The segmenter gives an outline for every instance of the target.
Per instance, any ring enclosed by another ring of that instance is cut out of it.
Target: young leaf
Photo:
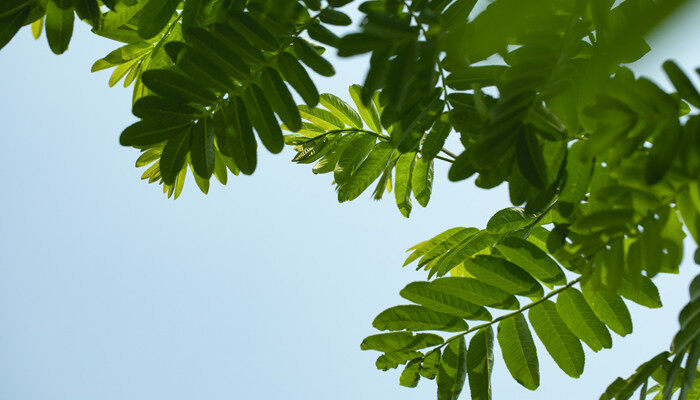
[[[385,310],[378,315],[372,323],[375,328],[379,330],[390,330],[395,331],[399,330],[418,331],[429,330],[434,331],[459,332],[468,330],[468,326],[462,319],[417,305],[400,305]]]
[[[457,296],[443,290],[429,282],[412,282],[400,291],[400,295],[406,299],[430,309],[440,312],[456,316],[464,319],[489,321],[492,318],[489,312],[483,307],[472,303],[465,299],[461,296]]]
[[[612,348],[612,338],[607,328],[596,316],[586,301],[583,295],[576,288],[568,288],[558,294],[556,306],[558,312],[562,319],[573,333],[593,350],[597,352],[603,348]]]
[[[470,391],[472,400],[491,400],[491,375],[493,367],[494,358],[493,353],[493,342],[494,338],[491,326],[489,326],[479,330],[471,339],[467,353],[467,368]]]
[[[377,109],[373,102],[369,102],[366,106],[362,99],[363,88],[359,85],[352,85],[349,89],[350,94],[362,119],[373,132],[378,133],[382,132],[381,120]]]
[[[437,376],[438,395],[437,400],[457,400],[463,388],[466,377],[467,368],[466,363],[466,355],[467,351],[464,336],[460,336],[459,338],[452,341],[445,348],[441,357],[439,370]]]
[[[345,127],[344,123],[329,111],[319,108],[314,108],[300,104],[298,107],[300,114],[303,118],[324,129],[329,130],[333,130],[344,129]]]
[[[499,323],[497,331],[497,337],[505,363],[512,377],[523,386],[530,390],[534,390],[538,388],[540,383],[539,367],[536,348],[526,320],[522,313],[518,313],[512,317],[503,320]]]
[[[548,352],[560,368],[568,375],[575,378],[579,377],[583,372],[585,360],[583,349],[579,340],[567,327],[559,315],[555,303],[546,300],[529,309],[529,319],[531,324],[537,335],[541,340]]]
[[[344,123],[352,127],[359,129],[363,129],[363,123],[359,114],[346,102],[334,95],[328,93],[320,94],[320,103]]]
[[[338,191],[338,201],[342,203],[349,200],[353,200],[366,190],[368,186],[380,176],[390,159],[393,149],[389,143],[383,142],[375,146],[368,156],[351,176],[347,182],[341,185]]]
[[[335,182],[341,185],[347,182],[351,175],[374,147],[376,142],[376,137],[369,134],[362,133],[357,136],[347,147],[340,157],[334,171],[334,176]]]

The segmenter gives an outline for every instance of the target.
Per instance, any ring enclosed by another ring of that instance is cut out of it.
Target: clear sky
[[[290,150],[274,157],[263,150],[255,176],[231,178],[226,188],[214,182],[208,197],[201,194],[190,180],[178,201],[165,199],[159,186],[144,184],[133,164],[139,152],[118,146],[118,133],[135,119],[130,114],[130,90],[107,88],[108,73],[89,74],[91,63],[117,47],[113,42],[95,37],[80,26],[66,56],[52,56],[43,37],[36,43],[26,28],[0,54],[0,114],[2,118],[0,144],[0,258],[0,399],[16,400],[265,399],[434,399],[435,383],[423,380],[417,389],[398,387],[398,371],[384,373],[374,368],[375,353],[361,352],[358,343],[373,331],[370,321],[383,309],[403,302],[397,292],[408,282],[425,278],[425,274],[401,268],[408,247],[453,226],[484,226],[490,215],[508,205],[504,187],[486,192],[468,183],[453,184],[446,180],[447,165],[438,164],[433,198],[427,209],[415,208],[410,220],[402,217],[389,197],[377,203],[366,194],[352,203],[338,204],[328,176],[313,176],[309,166],[292,165]],[[588,352],[584,376],[577,381],[564,376],[540,345],[541,389],[532,393],[512,381],[497,351],[493,377],[494,399],[555,399],[580,400],[597,398],[617,375],[631,373],[636,366],[667,347],[677,327],[677,313],[687,300],[687,285],[698,269],[691,261],[695,245],[689,241],[681,275],[656,278],[666,307],[658,311],[630,305],[635,326],[633,335],[616,339],[613,351]],[[674,56],[688,72],[699,65],[700,3],[682,11],[674,26],[651,39],[655,50],[634,68],[669,87],[659,70],[662,60]],[[347,98],[347,85],[363,81],[363,60],[338,61],[336,78],[317,80],[321,89]]]

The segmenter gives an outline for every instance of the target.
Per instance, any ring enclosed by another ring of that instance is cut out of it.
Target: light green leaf
[[[516,265],[502,258],[489,255],[477,255],[465,261],[462,265],[468,274],[483,282],[500,289],[510,294],[515,294],[535,298],[541,298],[543,295],[543,287],[529,274]]]
[[[432,282],[433,287],[437,289],[458,297],[478,305],[486,306],[490,307],[515,310],[519,308],[519,304],[516,298],[502,290],[482,282],[476,279],[463,277],[447,277],[438,279]]]
[[[576,288],[568,288],[558,294],[556,306],[558,312],[562,319],[573,333],[593,350],[597,352],[603,348],[612,348],[612,339],[608,330],[605,326],[597,317],[586,301],[583,295]]]
[[[440,349],[437,348],[427,353],[423,359],[419,371],[420,375],[430,380],[435,379],[438,371],[440,361],[441,353]]]
[[[520,312],[512,317],[503,320],[499,323],[497,331],[497,337],[505,363],[512,377],[523,386],[530,390],[534,390],[538,388],[540,383],[539,368],[536,347],[524,316]]]
[[[469,327],[462,319],[417,305],[400,305],[388,309],[379,314],[373,321],[373,327],[379,330],[390,330],[394,331],[401,330],[416,331],[431,330],[436,331],[457,332],[466,331]]]
[[[413,166],[416,158],[416,152],[402,154],[399,158],[396,164],[395,173],[395,177],[394,192],[397,205],[402,215],[409,218],[412,207],[411,201],[412,181],[411,183]]]
[[[350,177],[347,182],[341,185],[338,190],[338,201],[342,203],[349,200],[353,200],[366,190],[369,185],[379,177],[389,161],[393,151],[392,147],[389,143],[383,142],[375,146],[364,161]]]
[[[422,207],[426,207],[431,197],[432,191],[434,170],[433,167],[433,160],[429,160],[425,158],[420,157],[416,159],[413,170],[412,179],[412,187],[414,196],[418,202]]]
[[[409,362],[402,373],[399,382],[401,386],[410,387],[416,387],[420,379],[419,368],[420,368],[421,360],[419,359],[414,359]]]
[[[406,299],[430,309],[440,312],[456,316],[464,319],[489,321],[492,318],[490,314],[484,307],[476,305],[469,301],[465,300],[463,296],[457,296],[445,291],[429,282],[412,282],[400,291],[400,295]]]
[[[555,285],[562,285],[566,284],[566,278],[562,270],[556,262],[543,251],[533,244],[523,239],[515,237],[508,237],[496,246],[497,250],[504,255],[507,259],[526,271],[534,277],[545,283]]]
[[[359,85],[352,85],[349,89],[350,94],[362,119],[373,132],[378,133],[382,133],[382,127],[379,113],[373,102],[369,102],[366,106],[362,101],[362,94],[363,88]]]
[[[509,207],[499,211],[491,217],[487,224],[487,231],[494,233],[503,233],[515,231],[524,228],[536,221],[537,215],[529,214],[526,213],[524,208],[520,207]]]
[[[625,336],[633,331],[633,327],[631,317],[627,308],[624,302],[619,296],[611,294],[604,288],[596,290],[592,288],[590,284],[583,284],[582,289],[584,297],[597,317],[604,323],[614,332],[621,336]]]
[[[409,332],[392,332],[374,335],[365,338],[361,344],[361,350],[374,350],[384,352],[409,351],[417,350],[438,345],[443,343],[443,338],[435,334],[421,333],[414,335]]]
[[[337,117],[328,111],[320,108],[311,107],[304,105],[299,105],[298,107],[301,117],[326,130],[336,130],[345,128],[345,124]]]
[[[328,93],[320,94],[320,103],[338,118],[346,124],[352,127],[359,129],[363,129],[363,123],[359,114],[346,102],[334,95]]]
[[[548,352],[560,368],[568,375],[575,378],[579,377],[583,373],[585,358],[581,344],[577,337],[569,330],[557,311],[555,303],[546,300],[529,309],[529,319],[531,324],[537,335],[541,340]]]

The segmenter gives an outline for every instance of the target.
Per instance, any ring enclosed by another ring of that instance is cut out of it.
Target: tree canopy
[[[426,280],[409,283],[399,294],[406,302],[378,313],[371,325],[381,332],[363,339],[360,349],[378,351],[377,369],[403,368],[399,384],[414,388],[421,378],[437,381],[437,400],[457,399],[467,384],[471,399],[492,399],[492,364],[503,362],[515,381],[534,391],[541,382],[535,336],[562,371],[575,379],[585,371],[584,344],[594,352],[612,348],[612,335],[625,336],[634,331],[627,301],[651,308],[663,307],[653,277],[679,272],[686,232],[698,243],[700,227],[700,93],[686,73],[672,60],[661,65],[675,91],[670,93],[626,67],[651,50],[644,37],[684,3],[680,0],[495,0],[487,3],[474,0],[183,0],[4,0],[0,6],[0,49],[28,24],[37,39],[44,33],[51,50],[58,55],[68,50],[76,17],[90,25],[93,33],[120,43],[116,49],[94,63],[92,71],[114,68],[108,85],[133,86],[132,112],[140,120],[122,131],[119,142],[140,152],[135,165],[146,169],[141,179],[160,184],[168,197],[178,198],[189,173],[205,195],[213,178],[226,185],[229,175],[255,174],[259,141],[271,154],[293,145],[295,163],[312,165],[313,174],[332,174],[339,202],[352,201],[372,187],[375,200],[391,192],[400,213],[409,218],[414,202],[426,208],[431,198],[435,162],[450,163],[449,180],[472,182],[484,190],[507,184],[511,207],[498,211],[483,228],[457,226],[413,246],[403,267],[415,264],[426,273]],[[689,283],[690,301],[680,314],[678,334],[661,342],[648,361],[613,381],[600,399],[628,399],[638,391],[643,399],[700,399],[700,374],[696,374],[700,352],[700,275]],[[330,93],[320,93],[308,72],[330,77],[337,72],[324,54],[332,50],[342,57],[369,54],[366,79],[348,88],[353,105]],[[355,21],[342,9],[357,2],[362,19]],[[460,139],[460,152],[444,148],[449,136]],[[494,360],[494,342],[500,347],[503,360]],[[338,27],[353,26],[348,34],[338,34]]]

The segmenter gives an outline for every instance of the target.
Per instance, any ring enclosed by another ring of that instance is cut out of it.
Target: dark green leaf
[[[169,125],[156,121],[139,121],[126,128],[120,136],[120,144],[124,146],[147,146],[156,144],[175,137],[182,131],[188,129],[189,125],[185,124],[177,125]]]
[[[463,266],[467,273],[483,282],[500,289],[507,293],[514,294],[536,298],[542,297],[543,293],[542,287],[533,277],[513,263],[501,258],[488,255],[477,255],[464,262]]]
[[[190,130],[188,129],[182,131],[170,139],[168,141],[163,149],[160,161],[160,170],[163,181],[166,185],[173,185],[180,172],[185,166],[185,161],[190,148]]]
[[[198,176],[207,180],[210,178],[214,170],[216,157],[214,143],[214,133],[212,121],[208,117],[198,121],[192,130],[191,137],[190,151],[193,170]]]
[[[145,85],[151,90],[156,93],[166,97],[170,97],[184,101],[198,103],[204,105],[213,105],[217,100],[217,96],[207,89],[196,83],[187,77],[172,71],[163,69],[146,70],[142,75],[142,79]]]
[[[2,49],[16,34],[23,25],[30,12],[29,6],[21,9],[16,12],[6,14],[0,17],[0,49]]]
[[[181,0],[148,0],[141,12],[140,17],[141,22],[138,28],[138,32],[141,37],[145,39],[153,38],[165,28],[173,16]]]
[[[392,332],[380,334],[370,336],[364,339],[360,346],[362,350],[374,350],[383,352],[410,351],[422,349],[428,347],[436,346],[443,343],[443,338],[435,334],[421,333],[414,335],[409,332]]]
[[[138,99],[134,105],[132,110],[134,115],[145,120],[150,120],[159,121],[165,124],[169,124],[174,125],[187,123],[197,118],[201,113],[201,111],[180,101],[156,96],[148,96]]]
[[[633,327],[631,318],[628,310],[622,299],[618,296],[611,294],[606,290],[597,290],[592,288],[590,284],[583,284],[582,289],[584,297],[597,317],[604,323],[614,332],[621,336],[625,336],[632,332]]]
[[[281,72],[285,79],[299,94],[307,105],[314,107],[319,101],[319,94],[315,85],[302,65],[298,62],[296,58],[287,52],[284,52],[279,54],[277,61]]]
[[[266,68],[261,75],[261,80],[263,92],[273,110],[277,113],[284,124],[291,130],[295,132],[301,129],[302,126],[300,114],[292,97],[277,71],[271,68]]]
[[[228,133],[226,143],[232,157],[238,167],[242,173],[249,175],[255,171],[257,163],[257,144],[252,129],[251,125],[248,120],[246,108],[242,99],[234,96],[222,109]]]
[[[74,13],[72,5],[72,0],[49,0],[46,7],[46,18],[45,25],[47,40],[52,51],[56,54],[62,54],[67,50],[73,33],[74,17]]]
[[[329,77],[335,75],[335,70],[332,64],[320,55],[305,39],[297,38],[294,42],[293,48],[300,60],[310,68],[320,75]]]
[[[270,152],[275,153],[281,152],[284,146],[283,137],[279,124],[274,114],[261,89],[256,85],[252,84],[245,90],[244,95],[250,120],[263,144]]]
[[[496,248],[510,261],[526,271],[534,277],[543,282],[554,285],[562,285],[566,283],[566,279],[559,265],[549,256],[535,245],[522,239],[515,237],[508,237],[501,242]]]
[[[278,49],[279,45],[277,41],[271,33],[267,30],[258,22],[247,14],[240,12],[233,12],[229,14],[232,21],[231,26],[241,35],[247,39],[252,44],[263,50],[274,51]]]

